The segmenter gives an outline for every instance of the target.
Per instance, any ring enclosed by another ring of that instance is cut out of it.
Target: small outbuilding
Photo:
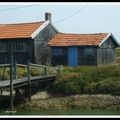
[[[114,64],[116,55],[115,53],[116,47],[118,47],[120,46],[118,42],[115,38],[112,33],[104,33],[86,34],[72,34],[58,33],[60,34],[56,34],[48,43],[52,50],[52,57],[51,59],[52,65],[59,65],[74,66],[89,65],[93,65],[110,64]]]
[[[47,44],[48,42],[58,31],[52,23],[51,13],[46,12],[45,15],[45,19],[44,21],[34,22],[23,23],[5,24],[0,24],[0,64],[9,63],[10,63],[11,44],[12,44],[13,54],[13,59],[18,63],[26,64],[29,58],[30,62],[34,63],[47,65],[51,63],[51,51],[48,45]]]

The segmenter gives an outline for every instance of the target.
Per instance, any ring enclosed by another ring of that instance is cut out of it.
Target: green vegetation
[[[64,69],[63,70],[59,72],[57,79],[51,87],[51,89],[50,87],[51,92],[55,93],[64,94],[99,94],[105,94],[120,95],[120,65],[108,65],[104,66],[97,66],[99,67],[93,66],[84,66],[72,68],[68,67],[64,67]]]
[[[10,79],[10,68],[8,67],[3,68],[5,67],[1,67],[0,70],[0,77],[2,80],[6,80]],[[17,70],[18,79],[19,78],[28,76],[27,75],[27,68],[22,67],[18,67]],[[30,70],[31,75],[34,76],[38,75],[39,73],[37,69],[32,69],[34,70]]]
[[[94,66],[82,66],[71,68],[73,67],[68,67],[64,66],[63,69],[59,70],[58,72],[56,81],[47,89],[51,94],[52,97],[47,99],[41,99],[37,98],[37,99],[27,103],[23,104],[22,103],[22,107],[18,105],[15,108],[17,112],[13,115],[119,115],[120,113],[120,97],[119,99],[120,91],[120,48],[118,48],[116,52],[116,62],[118,62],[114,65]],[[9,76],[10,72],[9,68],[4,69],[2,66],[0,69],[0,79],[9,79]],[[44,74],[44,69],[37,69],[33,68],[30,70],[31,76],[35,76]],[[18,67],[17,72],[18,72],[18,76],[19,78],[24,77],[27,75],[27,69],[22,67]],[[48,67],[48,73],[51,74],[56,74],[56,70],[51,67]],[[1,108],[0,115],[7,115],[4,108]]]
[[[16,103],[14,103],[14,110],[12,110],[17,112],[12,115],[119,115],[120,113],[120,98],[119,96],[103,95],[83,95],[77,94],[77,95],[59,96],[51,96],[48,98],[41,98],[40,94],[36,94],[33,98],[31,102],[25,102],[20,104]],[[9,101],[8,99],[4,99],[4,107],[3,105],[1,109],[0,107],[0,115],[8,115],[10,114],[6,111],[9,111]],[[35,98],[38,97],[37,99]]]
[[[79,109],[71,109],[67,110],[52,110],[40,111],[42,110],[38,111],[29,111],[23,112],[22,110],[17,112],[16,115],[21,115],[19,114],[25,115],[27,112],[27,115],[119,115],[120,111],[105,110],[89,110],[81,109],[83,110]]]
[[[95,66],[81,66],[73,68],[71,67],[64,67],[64,69],[58,73],[57,79],[51,87],[50,90],[53,93],[58,94],[68,94],[66,95],[75,94],[105,94],[120,95],[120,59],[120,48],[117,48],[116,53],[116,64],[114,65]]]
[[[90,110],[80,109],[76,109],[62,110],[28,110],[20,109],[15,113],[12,115],[17,115],[15,116],[20,115],[119,115],[120,111],[106,110],[98,110],[100,109],[94,110]],[[5,112],[4,110],[1,114],[4,114],[5,116]],[[6,115],[10,115],[8,114],[6,114]]]

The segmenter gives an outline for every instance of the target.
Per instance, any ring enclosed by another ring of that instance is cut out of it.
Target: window
[[[0,43],[0,52],[7,52],[7,45],[4,43]]]
[[[94,50],[91,48],[85,48],[85,55],[93,55],[94,54]]]
[[[14,42],[13,47],[14,52],[26,52],[27,48],[26,50],[26,44],[24,43],[15,43]]]
[[[62,55],[63,53],[63,49],[61,48],[53,48],[53,55]]]
[[[84,57],[84,61],[85,65],[94,65],[95,64],[94,53],[94,49],[92,48],[85,48]]]

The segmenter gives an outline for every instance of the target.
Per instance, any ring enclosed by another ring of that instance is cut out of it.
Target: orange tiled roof
[[[60,34],[56,34],[48,44],[51,46],[74,46],[87,45],[91,45],[98,46],[101,42],[109,33],[102,33],[88,34],[70,34],[58,33]]]
[[[15,38],[31,38],[31,34],[41,26],[44,22],[34,22],[30,23],[25,23],[11,24],[0,24],[0,39]]]

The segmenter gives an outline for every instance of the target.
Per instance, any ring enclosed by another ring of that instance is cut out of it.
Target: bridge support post
[[[10,112],[11,110],[10,115],[12,115],[13,107],[13,55],[12,42],[10,45],[10,51],[11,49],[10,54],[10,59],[11,57],[10,62]]]
[[[31,101],[31,86],[30,73],[30,61],[28,59],[27,69],[28,73],[27,78],[28,76],[28,85],[29,97],[29,101]]]
[[[45,74],[46,76],[47,74],[47,67],[44,68]]]
[[[14,79],[17,79],[17,65],[15,64],[17,64],[15,59],[14,64]]]

